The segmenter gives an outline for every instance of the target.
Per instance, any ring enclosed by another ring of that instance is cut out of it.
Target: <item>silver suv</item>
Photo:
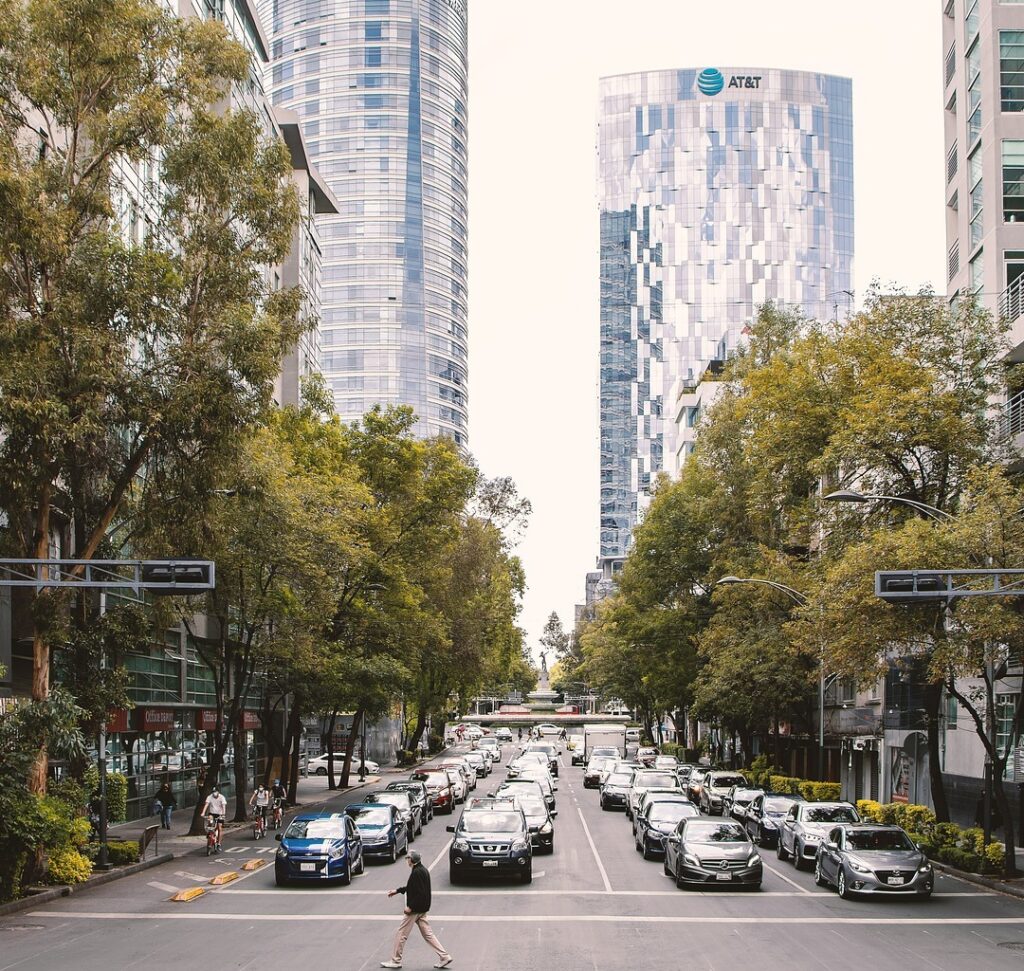
[[[830,831],[839,824],[860,822],[860,818],[854,806],[847,802],[802,802],[792,805],[779,828],[777,855],[780,860],[792,859],[797,870],[809,868],[815,861],[819,844],[824,841]]]

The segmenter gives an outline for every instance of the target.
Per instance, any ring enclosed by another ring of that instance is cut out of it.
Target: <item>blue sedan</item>
[[[374,856],[383,858],[390,862],[395,862],[399,854],[407,851],[409,847],[409,836],[408,829],[397,808],[391,804],[365,803],[345,806],[345,814],[353,821],[358,829],[362,842],[363,853],[368,857]]]
[[[281,843],[275,858],[275,876],[278,887],[299,880],[321,881],[338,878],[343,884],[349,884],[353,876],[363,873],[364,863],[362,838],[354,822],[344,814],[311,814],[296,815],[283,834],[278,834],[277,838]]]

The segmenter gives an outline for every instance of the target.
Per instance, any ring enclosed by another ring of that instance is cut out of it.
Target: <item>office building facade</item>
[[[339,201],[338,215],[325,218],[321,230],[322,247],[321,368],[343,421],[355,420],[375,405],[410,405],[419,417],[419,435],[449,434],[462,446],[467,442],[467,227],[468,21],[465,0],[261,0],[260,12],[271,43],[270,85],[273,105],[296,111],[312,159]]]
[[[707,68],[660,71],[608,77],[600,82],[599,154],[601,322],[600,435],[601,447],[600,570],[609,581],[631,545],[632,532],[647,503],[656,475],[676,468],[676,398],[681,387],[695,386],[709,363],[726,359],[759,306],[769,300],[825,320],[851,309],[853,240],[852,86],[848,79],[822,74],[759,68]]]

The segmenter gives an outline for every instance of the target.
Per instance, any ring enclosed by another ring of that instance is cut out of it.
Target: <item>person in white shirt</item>
[[[271,799],[270,791],[260,784],[257,790],[254,791],[249,801],[250,809],[254,809],[254,816],[260,819],[261,825],[264,831],[266,826],[266,817]]]
[[[216,824],[216,842],[219,849],[221,844],[223,832],[223,821],[226,814],[227,804],[225,796],[219,791],[219,787],[215,785],[205,802],[202,814],[211,817]]]

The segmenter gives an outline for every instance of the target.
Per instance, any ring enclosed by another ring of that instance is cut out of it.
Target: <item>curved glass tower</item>
[[[692,387],[711,363],[727,357],[760,304],[770,300],[824,320],[852,308],[853,208],[852,95],[849,79],[822,74],[759,68],[697,68],[607,77],[600,82],[599,156],[601,307],[601,506],[600,557],[607,562],[624,556],[656,473],[670,469],[676,453],[674,411],[677,391]]]
[[[354,420],[376,404],[410,404],[419,417],[419,435],[449,434],[462,446],[467,442],[467,10],[464,0],[261,0],[260,12],[271,43],[271,86],[273,104],[296,110],[315,165],[339,201],[339,213],[322,221],[323,271],[321,331],[322,369],[342,420]]]

